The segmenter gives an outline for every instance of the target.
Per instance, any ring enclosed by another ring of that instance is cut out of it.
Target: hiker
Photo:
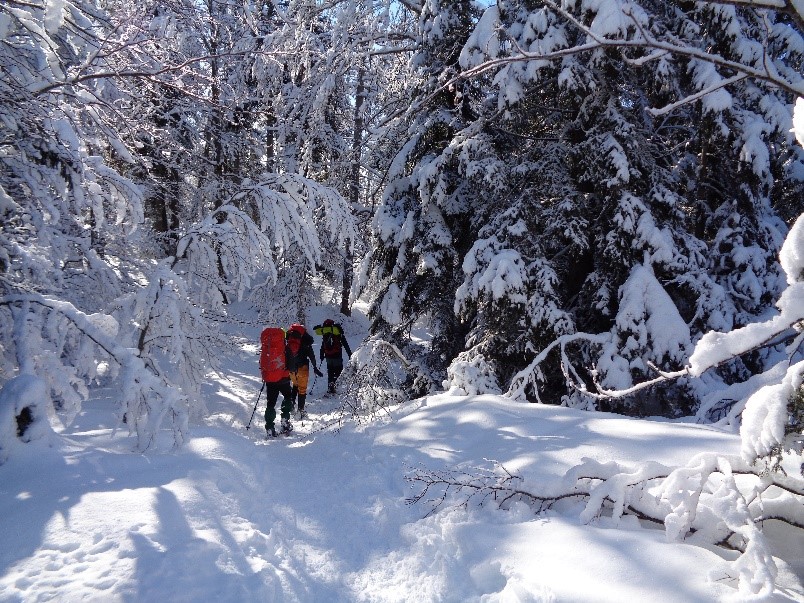
[[[298,398],[299,419],[307,418],[305,407],[309,377],[309,363],[312,362],[314,371],[317,376],[324,376],[318,367],[312,346],[314,339],[307,331],[303,325],[294,322],[287,331],[287,340],[289,352],[288,361],[288,367],[291,381],[293,386],[291,399],[294,403]]]
[[[337,324],[331,319],[326,319],[323,324],[313,328],[317,335],[322,335],[322,342],[320,350],[320,358],[323,362],[325,358],[327,363],[328,387],[328,393],[336,393],[335,384],[343,369],[343,361],[342,350],[345,349],[348,357],[352,354],[350,347],[346,339],[341,325]]]
[[[270,327],[263,330],[260,337],[261,341],[260,368],[262,378],[265,384],[267,403],[265,413],[265,426],[268,437],[276,437],[277,433],[275,427],[277,395],[282,394],[283,398],[280,410],[281,414],[281,431],[286,434],[292,430],[290,415],[292,407],[292,387],[288,368],[289,354],[284,330],[277,327]]]

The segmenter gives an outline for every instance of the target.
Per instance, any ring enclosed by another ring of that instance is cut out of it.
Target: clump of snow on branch
[[[402,312],[401,310],[403,298],[403,292],[396,283],[390,283],[387,290],[386,294],[383,298],[380,305],[379,312],[383,319],[391,325],[396,325],[402,323]]]
[[[45,438],[53,432],[48,419],[49,409],[52,403],[48,394],[47,384],[37,376],[30,374],[21,374],[6,382],[0,390],[0,464],[6,461],[20,442],[29,442]],[[19,423],[20,417],[26,415],[27,424],[22,430]]]
[[[801,386],[804,379],[804,360],[789,367],[781,383],[767,385],[756,392],[747,400],[742,415],[741,435],[742,445],[742,455],[747,461],[770,456],[778,446],[785,444],[785,426],[788,420],[788,404]],[[797,440],[801,443],[801,433]]]
[[[740,160],[752,166],[753,171],[757,176],[762,177],[766,175],[770,170],[770,162],[769,151],[765,139],[772,129],[771,125],[757,115],[746,115],[744,119],[745,122],[741,129],[742,144],[740,150]]]
[[[499,10],[497,6],[492,6],[486,9],[470,35],[462,50],[459,58],[461,66],[465,68],[474,67],[481,64],[487,60],[499,57],[500,49],[499,35],[497,31],[500,25]]]
[[[498,383],[495,369],[487,358],[478,350],[474,348],[463,352],[449,365],[447,372],[447,378],[443,384],[444,388],[457,395],[500,394],[502,391]]]
[[[620,0],[582,0],[581,5],[582,10],[591,12],[595,15],[589,28],[591,32],[601,37],[620,38],[641,38],[640,29],[647,29],[649,24],[649,17],[641,7],[637,4]]]
[[[619,306],[611,341],[605,347],[597,367],[602,375],[601,384],[609,389],[627,389],[633,385],[632,370],[644,374],[648,372],[647,360],[659,365],[666,364],[673,366],[684,365],[691,347],[689,329],[672,300],[656,278],[649,264],[635,267],[621,289]]]
[[[793,115],[793,126],[792,131],[800,145],[804,147],[804,98],[797,98]]]
[[[505,299],[512,303],[525,303],[527,299],[525,294],[528,278],[524,263],[519,253],[515,250],[507,248],[494,236],[487,239],[478,240],[464,258],[463,271],[467,277],[456,293],[455,310],[459,312],[465,300],[471,298],[485,297],[496,302]]]
[[[804,281],[804,215],[799,217],[795,224],[791,229],[780,251],[780,262],[785,272],[788,284],[793,286]],[[802,120],[804,120],[804,101],[798,101],[802,106]]]
[[[565,484],[572,488],[578,488],[578,483],[594,479],[594,484],[588,487],[588,501],[580,516],[581,521],[589,523],[599,518],[606,502],[610,502],[612,506],[611,520],[615,525],[619,523],[628,508],[637,509],[646,505],[653,506],[653,499],[645,491],[644,486],[651,480],[666,476],[669,469],[659,463],[649,462],[635,468],[616,462],[601,463],[591,459],[584,459],[582,463],[569,471],[564,478]]]
[[[730,538],[741,540],[742,554],[727,566],[724,576],[737,579],[739,596],[748,598],[766,596],[773,592],[775,579],[778,572],[765,537],[756,521],[756,516],[762,509],[752,508],[736,482],[733,471],[747,472],[749,468],[739,459],[731,459],[712,453],[702,453],[693,458],[686,466],[676,469],[663,482],[661,496],[673,509],[665,518],[666,532],[669,540],[682,540],[693,529],[697,530],[694,540],[702,542],[720,542]],[[798,501],[787,499],[791,509]]]

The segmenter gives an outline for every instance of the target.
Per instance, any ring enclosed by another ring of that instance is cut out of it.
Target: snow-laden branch
[[[527,397],[528,388],[531,387],[534,394],[539,400],[538,385],[543,379],[540,366],[554,349],[558,348],[560,353],[562,370],[569,385],[579,391],[592,394],[588,389],[585,383],[579,378],[573,364],[569,359],[567,351],[567,346],[572,343],[581,342],[603,345],[610,340],[609,334],[597,334],[575,333],[560,336],[541,351],[536,356],[528,365],[514,376],[508,391],[506,395],[514,398],[523,399]]]
[[[758,65],[727,58],[706,49],[701,49],[676,38],[660,39],[651,33],[635,15],[639,8],[629,4],[622,4],[619,17],[630,22],[637,33],[629,36],[626,30],[615,32],[606,31],[602,33],[584,23],[570,12],[565,3],[545,0],[545,5],[584,35],[587,39],[582,43],[561,47],[548,46],[535,51],[524,49],[513,39],[505,39],[515,51],[502,57],[491,42],[485,50],[488,58],[479,63],[472,61],[465,65],[463,70],[444,81],[428,95],[412,105],[407,111],[415,112],[428,104],[445,90],[457,89],[461,81],[472,79],[489,72],[496,72],[509,65],[525,62],[545,62],[606,49],[628,50],[632,49],[649,51],[645,56],[639,58],[627,57],[626,62],[638,66],[667,55],[682,57],[710,64],[734,75],[713,82],[667,106],[654,108],[650,111],[656,115],[666,114],[679,106],[690,103],[727,86],[748,78],[763,82],[797,97],[804,97],[804,79],[795,69],[786,74],[780,73],[774,64],[766,59]],[[798,0],[726,0],[712,3],[777,10],[789,15],[795,24],[799,37],[804,31],[804,18],[802,14],[802,3]],[[489,11],[497,11],[496,6]]]
[[[664,525],[668,540],[681,541],[695,533],[695,542],[705,546],[716,545],[739,550],[742,554],[730,564],[727,574],[736,580],[742,595],[768,594],[773,591],[777,570],[760,524],[770,518],[786,523],[794,529],[804,529],[804,493],[799,489],[787,490],[776,479],[777,475],[765,475],[761,467],[750,465],[738,457],[729,457],[713,453],[696,455],[686,466],[674,468],[655,462],[648,462],[635,466],[614,462],[601,463],[591,459],[584,459],[557,483],[529,484],[495,461],[493,469],[477,468],[470,470],[437,470],[421,467],[411,470],[405,478],[419,490],[407,500],[408,504],[427,504],[429,516],[446,504],[462,506],[492,502],[502,509],[508,509],[513,502],[520,501],[530,505],[536,513],[543,513],[565,499],[587,499],[580,518],[583,523],[595,523],[605,512],[616,525],[624,515],[631,515],[646,521]]]
[[[776,340],[778,336],[804,320],[804,282],[790,284],[782,294],[777,304],[781,312],[766,322],[753,323],[726,333],[712,331],[705,334],[699,341],[689,360],[689,371],[691,375],[697,377],[733,358],[763,347],[769,342]]]
[[[189,272],[202,288],[211,285],[213,289],[231,292],[239,299],[250,285],[253,278],[259,271],[267,270],[273,281],[277,278],[276,256],[294,249],[303,255],[312,272],[320,262],[322,245],[316,227],[315,215],[320,215],[324,229],[338,246],[345,247],[357,239],[357,229],[347,201],[335,190],[297,174],[279,174],[265,173],[257,182],[247,181],[231,197],[228,203],[219,207],[188,231],[178,243],[177,258],[186,258],[189,263]]]
[[[68,302],[37,294],[21,295],[8,295],[0,298],[0,306],[19,306],[38,305],[65,319],[82,337],[86,337],[105,353],[107,358],[119,367],[121,406],[120,420],[128,424],[129,428],[137,433],[137,450],[144,451],[154,445],[156,435],[166,418],[171,418],[175,446],[181,445],[186,438],[189,415],[185,398],[175,386],[149,368],[136,349],[122,346],[117,339],[117,322],[109,315],[87,315]],[[28,333],[18,333],[18,337],[27,337]]]
[[[804,96],[804,78],[800,77],[794,80],[784,77],[769,62],[763,62],[762,67],[757,67],[741,62],[727,59],[719,55],[673,40],[659,40],[644,28],[634,14],[633,8],[625,4],[622,10],[624,16],[630,19],[639,33],[631,39],[620,38],[616,36],[608,37],[599,33],[583,23],[562,6],[551,0],[545,0],[546,5],[570,22],[600,48],[631,48],[648,49],[699,60],[719,67],[733,70],[738,74],[768,83],[797,96]],[[804,26],[799,30],[804,31]]]
[[[70,302],[32,293],[27,294],[7,295],[0,298],[0,306],[20,306],[26,304],[35,304],[59,313],[69,320],[79,330],[112,358],[122,365],[128,352],[117,344],[114,339],[110,338],[99,331],[93,323],[93,315],[88,315],[75,308]]]
[[[339,380],[343,384],[345,391],[343,398],[342,410],[347,411],[354,418],[369,416],[373,417],[382,412],[388,413],[388,405],[402,402],[407,398],[401,385],[414,368],[399,348],[389,341],[375,337],[363,343],[352,355]]]
[[[256,55],[273,57],[292,56],[289,52],[279,51],[262,51],[255,49],[241,51],[200,55],[194,56],[175,64],[163,65],[157,68],[145,69],[103,70],[88,73],[82,73],[56,81],[44,82],[29,86],[28,91],[35,96],[40,96],[57,90],[71,87],[88,81],[108,79],[140,79],[156,81],[162,84],[160,76],[180,73],[195,65],[211,62],[226,58],[242,58]]]
[[[553,495],[548,494],[540,495],[522,488],[522,478],[509,472],[504,466],[495,463],[495,469],[475,468],[474,472],[459,470],[437,470],[421,467],[411,470],[404,479],[420,489],[405,501],[409,504],[428,504],[430,508],[425,516],[430,516],[439,510],[444,504],[453,503],[454,497],[460,497],[456,504],[465,506],[471,503],[481,505],[492,500],[500,509],[506,509],[512,502],[521,501],[531,505],[538,514],[549,509],[557,502],[563,499],[586,496],[585,492],[582,488],[570,490]]]

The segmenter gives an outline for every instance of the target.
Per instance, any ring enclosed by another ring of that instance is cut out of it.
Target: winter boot
[[[283,418],[281,421],[281,432],[284,434],[289,434],[292,430],[293,429],[292,424],[291,424],[289,419]]]
[[[274,426],[271,426],[266,428],[267,433],[266,434],[266,439],[271,439],[269,438],[277,437],[277,433]]]

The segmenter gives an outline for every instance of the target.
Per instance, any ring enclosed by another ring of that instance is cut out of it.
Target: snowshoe
[[[290,433],[293,429],[293,427],[289,419],[282,419],[281,426],[281,430],[280,428],[281,433],[286,435]]]

